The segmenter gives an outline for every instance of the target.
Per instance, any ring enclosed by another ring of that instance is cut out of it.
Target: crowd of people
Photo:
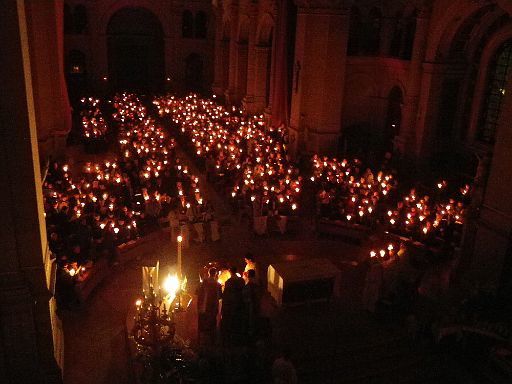
[[[245,115],[241,109],[223,107],[213,99],[204,99],[192,94],[186,97],[165,96],[153,98],[153,104],[160,117],[168,117],[177,132],[204,166],[208,180],[221,183],[238,209],[250,211],[257,230],[258,219],[268,217],[285,218],[296,213],[304,185],[313,185],[316,202],[316,214],[318,218],[371,227],[381,225],[391,233],[428,244],[435,244],[438,240],[455,243],[459,240],[470,193],[470,185],[460,188],[456,197],[450,192],[446,181],[441,181],[427,193],[419,193],[420,188],[414,188],[406,195],[400,195],[397,176],[387,156],[378,172],[367,168],[357,159],[340,159],[311,155],[308,173],[288,159],[286,130],[267,125],[261,116]],[[86,164],[75,180],[68,165],[52,165],[46,181],[47,219],[51,228],[59,228],[49,234],[54,244],[74,225],[62,225],[63,217],[86,226],[91,234],[97,232],[98,244],[106,236],[109,248],[137,237],[152,223],[166,216],[176,226],[185,223],[196,224],[197,237],[204,239],[203,225],[213,221],[213,207],[202,196],[198,186],[198,178],[190,174],[188,167],[175,156],[176,141],[152,117],[136,94],[117,94],[110,103],[113,109],[112,118],[116,125],[119,157],[101,164]],[[100,100],[91,97],[81,99],[84,135],[93,138],[102,136],[108,129],[102,114]],[[383,251],[388,257],[388,251],[381,250],[369,259],[382,260]],[[81,247],[86,254],[90,248],[82,238]],[[71,258],[73,262],[84,262],[81,256]],[[61,254],[65,246],[55,245]],[[78,232],[88,232],[82,229],[73,229]]]
[[[340,220],[350,223],[357,223],[370,226],[375,222],[384,201],[388,201],[391,193],[395,192],[397,181],[393,173],[384,169],[379,171],[376,176],[369,168],[363,171],[361,161],[357,159],[350,160],[344,159],[340,161],[335,158],[321,157],[315,154],[312,158],[312,171],[311,181],[319,184],[319,191],[317,195],[319,217],[335,220]]]
[[[44,203],[50,248],[56,258],[61,270],[76,279],[85,278],[93,263],[103,256],[114,262],[117,257],[117,246],[135,239],[157,227],[160,219],[172,217],[177,224],[198,229],[197,223],[207,226],[214,218],[213,208],[200,190],[198,177],[192,174],[176,155],[174,139],[148,115],[145,107],[135,95],[123,94],[114,98],[115,111],[114,118],[118,123],[118,156],[100,163],[87,162],[82,166],[72,166],[55,162],[49,168],[44,184]]]
[[[153,102],[162,117],[168,117],[175,127],[188,141],[189,148],[203,163],[210,180],[222,180],[238,209],[248,209],[257,225],[261,217],[285,217],[296,213],[305,182],[306,172],[302,172],[287,156],[287,137],[284,128],[268,126],[261,116],[247,115],[237,108],[228,109],[211,100],[200,98],[193,94],[183,98],[172,96],[156,97]],[[375,171],[364,167],[359,159],[339,159],[313,155],[310,160],[311,175],[307,175],[316,194],[316,211],[319,218],[372,227],[381,223],[390,231],[403,236],[426,242],[439,238],[450,241],[458,239],[471,188],[467,184],[455,194],[448,195],[446,181],[440,182],[437,187],[419,197],[414,187],[408,195],[400,195],[396,172],[391,165],[391,156],[386,156],[379,170]]]
[[[288,140],[285,128],[267,125],[262,116],[246,115],[243,110],[225,107],[211,100],[191,95],[186,97],[165,96],[152,99],[160,118],[169,120],[171,130],[204,168],[208,180],[222,187],[222,191],[239,210],[248,210],[255,223],[260,218],[284,218],[298,214],[307,187],[311,187],[317,218],[373,228],[378,226],[397,237],[376,245],[370,250],[367,258],[369,269],[363,294],[363,306],[372,312],[381,297],[386,278],[406,255],[409,242],[418,241],[428,246],[443,243],[458,244],[472,188],[468,184],[458,190],[442,180],[434,188],[414,187],[406,194],[401,193],[397,175],[387,156],[378,171],[367,168],[359,159],[340,159],[312,154],[305,171],[288,157]],[[213,207],[199,188],[199,179],[176,154],[176,140],[135,94],[124,93],[115,95],[107,108],[112,108],[112,127],[105,120],[101,99],[81,98],[81,119],[84,139],[102,140],[108,132],[116,132],[115,155],[106,155],[104,161],[81,164],[51,163],[44,184],[44,204],[50,249],[55,256],[62,276],[76,280],[85,279],[97,260],[105,259],[114,264],[118,258],[118,246],[145,235],[166,219],[171,227],[190,228],[190,236],[204,242],[205,234],[217,231]],[[252,345],[260,339],[269,336],[269,321],[264,306],[266,291],[261,285],[253,255],[246,254],[244,272],[211,264],[197,289],[198,328],[203,342],[213,344],[218,338],[226,345]]]
[[[440,239],[446,242],[457,244],[461,241],[462,227],[464,222],[465,212],[469,203],[470,186],[466,185],[453,194],[446,191],[448,185],[446,181],[442,181],[437,184],[437,190],[430,188],[431,193],[420,194],[418,190],[414,188],[405,196],[397,202],[396,207],[391,208],[386,212],[389,230],[403,236],[428,244],[433,244]]]
[[[268,316],[264,309],[263,298],[266,291],[261,285],[256,262],[254,257],[251,253],[247,253],[244,258],[245,266],[244,270],[239,272],[235,266],[223,266],[216,263],[211,263],[206,266],[204,275],[198,290],[198,329],[205,343],[215,343],[217,338],[217,329],[219,328],[222,343],[230,345],[246,345],[254,343],[258,338],[268,337],[268,324],[265,320]],[[219,310],[219,300],[222,304]]]
[[[282,127],[272,127],[265,124],[262,116],[250,116],[235,108],[228,109],[212,100],[203,99],[194,94],[183,98],[169,96],[156,98],[154,102],[161,116],[168,116],[173,125],[187,138],[196,156],[202,160],[208,179],[214,182],[221,181],[225,187],[225,193],[229,194],[237,207],[249,207],[253,217],[272,215],[292,215],[298,208],[298,197],[301,190],[302,179],[296,166],[288,159],[286,130]]]
[[[100,139],[104,138],[108,130],[108,125],[104,118],[103,114],[100,107],[101,100],[96,98],[91,97],[85,98],[85,97],[80,100],[80,113],[82,128],[82,138],[87,141]]]

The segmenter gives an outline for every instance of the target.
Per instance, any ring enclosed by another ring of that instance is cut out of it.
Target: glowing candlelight
[[[171,302],[173,302],[176,297],[178,292],[180,288],[180,281],[179,277],[175,274],[176,275],[171,275],[169,274],[166,278],[163,283],[163,287],[167,294],[166,300],[167,299]]]

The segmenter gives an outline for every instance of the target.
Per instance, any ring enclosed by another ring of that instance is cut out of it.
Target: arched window
[[[74,32],[73,23],[73,16],[70,5],[66,3],[64,5],[64,33],[67,34],[71,34]]]
[[[358,8],[354,6],[351,9],[350,18],[349,33],[347,53],[349,55],[358,55],[360,50],[361,31],[362,29],[361,15]]]
[[[377,8],[373,8],[370,12],[364,29],[363,48],[363,52],[368,55],[374,55],[379,52],[382,15],[381,11]]]
[[[491,65],[487,80],[487,92],[481,117],[481,121],[477,137],[480,140],[487,143],[493,143],[495,139],[497,125],[501,111],[503,98],[505,91],[507,77],[512,71],[512,40],[509,40],[498,50]]]
[[[182,20],[182,37],[185,38],[192,38],[194,34],[194,18],[192,12],[188,10],[183,11]]]
[[[163,85],[165,69],[164,42],[164,33],[159,17],[145,7],[125,7],[115,12],[108,21],[107,32],[108,81],[111,86],[120,89],[141,90],[145,91],[149,90],[154,91],[159,89]]]
[[[88,23],[87,10],[85,6],[80,4],[75,7],[74,12],[73,19],[74,29],[75,33],[80,34],[82,34],[86,32]]]
[[[207,37],[207,29],[208,19],[206,13],[202,11],[200,11],[196,13],[195,22],[195,37],[199,39],[206,39]]]

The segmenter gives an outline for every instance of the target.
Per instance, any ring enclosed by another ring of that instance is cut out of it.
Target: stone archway
[[[145,8],[137,7],[127,7],[119,10],[111,16],[107,28],[108,63],[109,79],[111,86],[116,89],[147,90],[159,90],[163,85],[165,68],[164,49],[164,35],[162,26],[157,17],[150,11]]]

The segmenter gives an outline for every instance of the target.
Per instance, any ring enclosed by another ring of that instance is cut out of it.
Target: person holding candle
[[[247,252],[244,258],[245,266],[243,274],[243,276],[245,283],[248,283],[249,279],[248,272],[251,270],[255,271],[254,272],[254,278],[258,280],[257,273],[258,269],[255,260],[254,256],[251,252]]]

